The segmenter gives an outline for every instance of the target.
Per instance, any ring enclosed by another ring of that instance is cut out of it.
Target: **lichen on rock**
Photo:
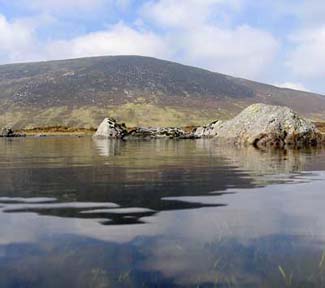
[[[259,148],[269,146],[269,147],[282,148],[286,146],[294,147],[298,148],[306,146],[314,146],[319,145],[322,141],[322,135],[311,121],[301,117],[292,110],[286,107],[277,106],[262,104],[253,104],[242,111],[241,113],[231,120],[220,123],[214,127],[212,136],[220,140],[230,141],[239,145],[252,145]]]
[[[115,119],[105,118],[101,124],[99,126],[95,134],[94,133],[94,137],[101,138],[121,139],[123,139],[127,134],[127,130],[125,125],[123,124],[118,124]]]

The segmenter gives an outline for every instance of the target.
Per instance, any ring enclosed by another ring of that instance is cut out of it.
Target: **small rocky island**
[[[252,145],[258,148],[272,147],[277,148],[291,147],[295,148],[299,148],[311,146],[320,146],[323,142],[323,135],[312,122],[299,116],[296,112],[286,107],[261,104],[253,104],[244,110],[233,119],[226,121],[215,121],[206,126],[196,128],[191,131],[186,131],[179,128],[137,128],[128,130],[125,124],[119,124],[113,119],[105,118],[98,128],[94,136],[100,138],[135,139],[153,139],[160,138],[183,139],[213,138],[217,140],[238,145]]]
[[[132,129],[128,129],[124,123],[120,124],[114,119],[105,118],[98,128],[94,136],[95,137],[102,138],[125,139],[123,140],[132,139],[155,139],[159,138],[182,139],[186,139],[201,138],[196,136],[191,132],[189,133],[182,129],[173,127],[163,128],[141,127],[136,128]]]

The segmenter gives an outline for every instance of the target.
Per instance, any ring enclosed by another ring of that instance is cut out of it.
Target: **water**
[[[128,142],[97,140],[86,138],[26,138],[0,141],[0,287],[325,287],[325,194],[324,190],[325,170],[325,150],[262,152],[252,148],[240,149],[217,146],[210,140]]]

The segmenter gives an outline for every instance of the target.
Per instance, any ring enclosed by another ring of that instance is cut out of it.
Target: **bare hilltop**
[[[114,118],[125,123],[129,126],[173,126],[200,125],[216,119],[229,119],[246,107],[256,102],[274,105],[288,106],[305,117],[320,121],[325,120],[325,97],[321,95],[282,88],[233,77],[171,62],[148,57],[132,56],[106,56],[68,60],[33,63],[0,65],[0,127],[10,126],[16,129],[39,127],[60,126],[89,128],[96,127],[107,116]]]

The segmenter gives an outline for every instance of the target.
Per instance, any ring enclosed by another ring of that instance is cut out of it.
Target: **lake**
[[[238,148],[218,145],[211,140],[179,140],[133,141],[95,140],[90,138],[64,137],[43,137],[45,138],[0,139],[0,287],[325,287],[325,150],[283,151],[259,151],[252,148]]]

